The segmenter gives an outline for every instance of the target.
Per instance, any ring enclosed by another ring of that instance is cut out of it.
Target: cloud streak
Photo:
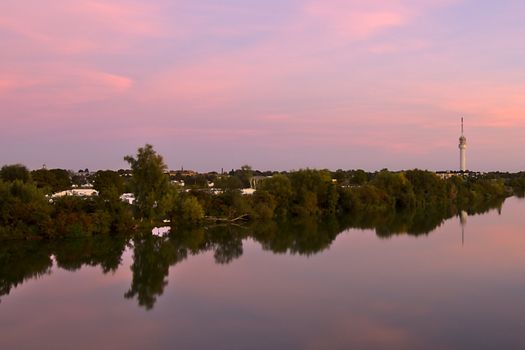
[[[4,0],[0,6],[0,29],[8,33],[10,38],[5,46],[10,49],[23,54],[31,53],[35,49],[46,53],[67,54],[76,54],[95,53],[124,50],[138,37],[149,37],[161,35],[160,20],[156,15],[155,8],[145,3],[133,1],[129,2],[116,1],[112,2],[79,0],[74,2],[62,0],[54,0],[43,2]]]

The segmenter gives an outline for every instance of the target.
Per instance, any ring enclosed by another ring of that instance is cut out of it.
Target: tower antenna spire
[[[464,124],[463,126],[464,122],[463,118],[464,120],[463,116],[461,119],[461,132],[462,136],[464,133]]]

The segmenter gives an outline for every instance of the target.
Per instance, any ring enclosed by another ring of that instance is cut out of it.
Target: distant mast
[[[461,172],[465,172],[467,171],[466,160],[466,155],[467,141],[465,136],[464,135],[464,121],[462,116],[461,121],[461,135],[459,139],[460,159],[460,170]]]

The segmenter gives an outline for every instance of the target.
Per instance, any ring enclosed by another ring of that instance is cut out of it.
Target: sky
[[[163,156],[169,168],[208,171],[237,168],[247,163],[257,169],[287,170],[303,168],[356,169],[419,169],[439,170],[459,168],[460,118],[464,116],[468,169],[480,171],[495,170],[516,171],[525,169],[525,2],[519,0],[113,0],[4,0],[0,1],[0,164],[22,163],[33,169],[43,166],[76,169],[116,169],[128,166],[122,159],[148,142]]]

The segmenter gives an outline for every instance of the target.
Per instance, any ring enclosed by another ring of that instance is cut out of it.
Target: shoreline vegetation
[[[426,233],[446,219],[457,215],[461,212],[478,213],[500,205],[509,196],[523,196],[525,191],[525,173],[459,173],[443,178],[432,172],[417,169],[395,172],[386,170],[370,173],[360,170],[337,171],[306,169],[287,172],[259,172],[247,166],[228,172],[200,174],[189,171],[168,171],[161,155],[157,154],[150,144],[138,149],[136,155],[123,158],[130,164],[130,170],[107,170],[91,173],[87,170],[74,173],[61,169],[42,169],[30,171],[23,165],[4,165],[0,171],[0,240],[29,239],[55,239],[59,238],[141,234],[156,226],[170,225],[173,233],[186,228],[198,228],[224,224],[241,224],[248,227],[287,223],[304,220],[329,222],[335,220],[345,223],[343,227],[375,228],[379,235],[382,230],[388,235],[392,231],[411,233]],[[55,193],[83,187],[92,184],[97,196],[51,196]],[[123,193],[133,193],[132,204],[122,199]]]

